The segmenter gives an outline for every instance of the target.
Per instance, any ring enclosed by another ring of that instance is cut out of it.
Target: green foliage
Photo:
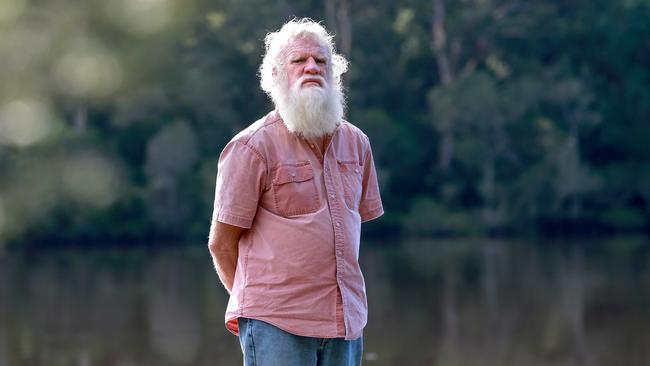
[[[443,1],[445,43],[437,54],[433,47],[434,1],[351,1],[346,11],[337,1],[191,1],[36,2],[8,0],[0,18],[0,243],[33,239],[90,240],[206,238],[209,223],[218,153],[233,135],[273,107],[259,88],[257,76],[265,35],[294,15],[322,19],[337,35],[340,50],[343,37],[349,37],[351,69],[345,77],[349,120],[362,128],[371,139],[387,216],[369,227],[375,236],[397,231],[420,235],[450,235],[495,232],[602,230],[647,231],[650,226],[650,70],[650,3],[644,1],[503,2],[495,0]],[[443,84],[440,65],[442,55],[448,61],[450,82]]]
[[[476,231],[481,229],[474,224],[471,211],[452,211],[434,201],[427,197],[423,198],[416,198],[412,201],[412,205],[408,213],[403,220],[404,230],[407,234],[415,236],[451,235]]]

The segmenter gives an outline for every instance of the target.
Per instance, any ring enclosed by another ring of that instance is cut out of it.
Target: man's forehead
[[[295,39],[289,42],[285,49],[286,55],[291,55],[297,53],[302,53],[307,52],[312,53],[316,53],[320,54],[324,56],[329,56],[329,52],[327,47],[320,42],[316,40],[309,38],[303,38],[305,37]]]

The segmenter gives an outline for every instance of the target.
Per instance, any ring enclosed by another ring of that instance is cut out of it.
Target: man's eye
[[[302,58],[297,58],[299,59],[295,59],[291,60],[292,65],[293,64],[297,64],[302,62],[305,60]]]
[[[325,64],[326,62],[326,60],[324,59],[317,59],[316,62],[320,64]]]

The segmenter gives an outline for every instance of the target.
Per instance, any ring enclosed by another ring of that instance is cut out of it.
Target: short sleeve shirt
[[[314,142],[288,131],[277,112],[272,112],[234,137],[225,147],[219,159],[213,220],[245,228],[239,242],[239,254],[233,287],[225,315],[226,327],[238,335],[237,318],[244,317],[265,321],[296,335],[326,338],[343,337],[354,340],[360,336],[367,321],[367,303],[364,279],[358,263],[361,223],[382,216],[383,210],[369,139],[358,128],[344,121],[333,131],[323,155]]]

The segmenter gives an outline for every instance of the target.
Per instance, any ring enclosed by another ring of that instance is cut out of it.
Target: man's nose
[[[304,71],[306,72],[304,73],[315,74],[320,74],[320,68],[316,61],[313,57],[310,57],[307,61]]]

